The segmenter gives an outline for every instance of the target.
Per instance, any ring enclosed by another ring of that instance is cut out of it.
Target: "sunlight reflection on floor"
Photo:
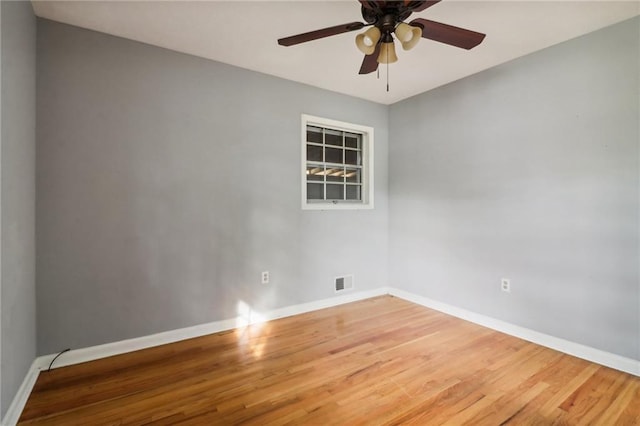
[[[256,358],[261,358],[265,350],[270,327],[264,316],[253,310],[245,301],[239,301],[237,307],[236,328],[235,332],[238,339],[238,345],[247,348],[252,355]]]

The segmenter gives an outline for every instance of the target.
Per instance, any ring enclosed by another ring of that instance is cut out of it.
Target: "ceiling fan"
[[[405,51],[409,50],[415,46],[421,37],[468,50],[480,44],[485,39],[485,34],[421,18],[417,18],[408,23],[403,22],[413,13],[422,11],[438,3],[441,0],[421,1],[405,0],[395,1],[373,0],[360,0],[362,17],[367,23],[353,22],[321,29],[279,39],[278,44],[284,46],[290,46],[335,35],[358,30],[366,26],[372,26],[367,30],[356,37],[356,45],[365,56],[358,74],[367,74],[377,70],[379,63],[387,64],[398,61],[395,51],[393,32]]]

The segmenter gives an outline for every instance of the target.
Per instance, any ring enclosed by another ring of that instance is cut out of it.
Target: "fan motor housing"
[[[383,32],[392,32],[397,24],[408,18],[412,13],[411,9],[403,7],[401,2],[387,2],[384,8],[374,8],[362,6],[361,9],[361,13],[363,18],[367,23],[375,25]]]

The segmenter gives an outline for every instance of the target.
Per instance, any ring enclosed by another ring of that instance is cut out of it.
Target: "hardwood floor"
[[[488,425],[555,425],[640,425],[640,378],[576,358],[469,323],[388,295],[261,324],[41,373],[18,424],[89,425],[142,424],[175,425],[252,424],[261,425],[302,424],[311,425],[341,424]]]

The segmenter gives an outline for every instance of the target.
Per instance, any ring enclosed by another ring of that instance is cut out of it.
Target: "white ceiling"
[[[355,0],[329,1],[127,1],[33,1],[34,10],[37,16],[134,40],[210,59],[384,104],[390,104],[527,54],[613,24],[640,14],[640,0],[626,1],[524,1],[446,0],[408,18],[422,17],[488,34],[484,42],[473,50],[468,51],[424,39],[408,53],[397,47],[399,61],[389,66],[390,91],[386,92],[386,67],[380,66],[380,79],[374,73],[362,76],[357,73],[363,57],[353,42],[357,31],[289,47],[278,46],[276,40],[283,37],[352,21],[362,21],[359,3]]]

